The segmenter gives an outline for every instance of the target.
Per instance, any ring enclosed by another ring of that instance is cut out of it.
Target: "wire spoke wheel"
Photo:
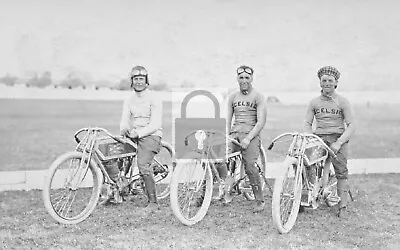
[[[51,216],[57,221],[64,224],[76,224],[86,219],[91,214],[95,207],[99,198],[101,184],[102,182],[102,175],[99,169],[94,164],[83,157],[82,153],[76,152],[70,152],[61,156],[52,164],[46,177],[45,185],[43,191],[43,199],[45,207]]]
[[[163,199],[169,196],[170,191],[170,187],[171,177],[173,172],[174,164],[173,154],[172,153],[167,146],[163,145],[159,153],[155,156],[152,164],[154,172],[154,177],[156,185],[156,189],[157,199]]]
[[[296,221],[299,209],[301,194],[302,180],[301,176],[300,171],[296,171],[298,167],[297,165],[296,159],[292,158],[287,158],[284,162],[282,175],[277,178],[275,182],[273,194],[272,205],[272,210],[273,222],[276,227],[280,233],[288,233],[293,227]]]
[[[210,205],[212,194],[213,177],[211,171],[211,169],[208,162],[197,159],[191,159],[179,163],[173,174],[170,186],[170,197],[171,207],[175,216],[185,225],[192,225],[203,219],[207,212]]]

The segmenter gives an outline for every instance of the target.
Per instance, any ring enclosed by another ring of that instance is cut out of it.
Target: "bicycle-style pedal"
[[[123,202],[123,198],[119,192],[119,190],[116,190],[114,194],[114,196],[112,200],[111,201],[111,202],[116,203],[121,203]]]
[[[322,201],[326,201],[325,202],[328,207],[330,207],[334,206],[338,204],[340,200],[340,197],[336,194],[334,193],[330,190],[326,188],[324,188],[321,192],[320,196]]]
[[[212,197],[213,200],[217,200],[219,201],[223,199],[225,192],[225,186],[224,182],[220,182],[222,183],[217,183],[218,187],[218,193],[217,195]]]
[[[311,202],[311,198],[312,192],[309,190],[302,190],[301,199],[301,206],[308,207],[312,204],[310,204]]]
[[[248,192],[253,192],[251,185],[249,184],[247,180],[242,180],[241,182],[240,180],[239,187],[239,193]]]
[[[133,181],[135,182],[131,183],[129,187],[130,187],[130,192],[132,195],[136,195],[143,194],[144,192],[144,187],[145,189],[144,183],[141,183],[141,181]]]
[[[112,197],[112,192],[109,186],[109,184],[103,184],[101,188],[100,196],[99,201],[99,205],[105,205],[109,203]]]
[[[105,205],[109,203],[121,203],[123,202],[123,198],[121,194],[120,195],[120,191],[117,186],[109,184],[104,184],[102,188],[102,190],[100,194],[100,205]]]
[[[224,204],[228,204],[232,202],[233,198],[233,196],[231,192],[228,192],[227,194],[226,192],[223,198],[223,200]]]

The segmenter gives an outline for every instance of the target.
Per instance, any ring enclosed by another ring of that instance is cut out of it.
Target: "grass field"
[[[271,210],[271,195],[267,193],[267,208],[262,214],[252,214],[252,204],[241,196],[236,197],[230,206],[225,206],[219,203],[213,203],[204,219],[192,227],[183,226],[174,216],[170,208],[168,199],[161,201],[162,210],[151,216],[144,216],[144,197],[140,197],[134,202],[128,201],[120,205],[98,206],[87,220],[77,225],[68,226],[57,224],[45,211],[39,191],[17,191],[0,192],[0,249],[169,249],[372,249],[397,249],[400,245],[400,195],[399,174],[355,175],[351,177],[352,189],[355,200],[349,207],[350,218],[346,220],[336,218],[334,209],[326,207],[301,213],[294,228],[289,234],[280,235],[272,225]]]
[[[113,101],[79,101],[57,100],[10,100],[0,99],[0,133],[1,137],[0,144],[0,171],[23,170],[46,169],[58,155],[75,148],[73,137],[74,132],[82,127],[93,126],[105,127],[114,133],[118,133],[118,127],[121,111],[121,102]],[[400,157],[400,111],[400,105],[384,105],[368,107],[364,106],[354,106],[358,125],[356,134],[351,142],[350,153],[350,158],[371,158]],[[273,138],[282,132],[302,130],[305,106],[301,105],[295,106],[288,106],[275,104],[269,106],[268,111],[267,125],[262,133],[262,138],[265,148]],[[164,139],[171,142],[171,133],[172,129],[171,118],[171,105],[165,104],[164,109]],[[268,161],[275,161],[275,155],[268,152]]]
[[[400,245],[400,174],[372,174],[368,175],[351,175],[350,182],[355,201],[350,204],[350,220],[336,219],[333,208],[322,207],[314,211],[306,211],[300,215],[294,229],[288,235],[279,235],[272,225],[271,210],[271,194],[267,192],[267,208],[262,214],[254,214],[250,211],[253,204],[237,196],[229,207],[213,202],[204,220],[191,227],[184,226],[173,216],[168,199],[161,201],[162,210],[150,217],[144,216],[145,197],[139,195],[133,203],[129,201],[120,205],[98,206],[90,217],[79,225],[67,226],[58,224],[45,212],[40,191],[10,191],[0,192],[0,249],[397,249]],[[103,126],[116,134],[118,130],[121,103],[109,101],[48,101],[26,100],[0,100],[0,133],[2,138],[0,142],[0,171],[16,170],[46,169],[58,155],[75,147],[73,134],[77,129],[87,126]],[[400,119],[399,106],[356,106],[358,129],[351,145],[351,158],[364,158],[400,157],[399,135]],[[278,134],[287,131],[297,131],[301,130],[305,106],[270,105],[268,112],[268,123],[262,135],[265,147]],[[166,105],[164,121],[165,140],[171,141],[171,109]],[[272,161],[277,159],[275,154],[268,152],[268,159]]]

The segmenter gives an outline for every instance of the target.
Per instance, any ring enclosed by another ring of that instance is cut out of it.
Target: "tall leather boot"
[[[227,165],[224,161],[224,163],[218,163],[216,164],[216,168],[218,172],[220,179],[220,181],[213,182],[213,183],[218,185],[218,194],[213,197],[213,200],[222,200],[224,196],[225,192],[225,183],[227,176],[228,170]]]
[[[255,197],[256,205],[254,209],[254,212],[260,212],[264,210],[265,206],[265,200],[264,198],[262,189],[260,184],[256,185],[251,185],[252,187],[253,192]]]
[[[152,175],[148,174],[143,174],[142,177],[144,181],[146,194],[147,195],[149,204],[145,207],[151,210],[155,210],[158,209],[158,205],[156,193],[156,188],[154,178]]]
[[[260,212],[264,210],[265,206],[265,201],[261,184],[261,180],[259,175],[258,172],[255,174],[250,174],[248,173],[249,178],[253,193],[255,197],[256,205],[254,209],[254,212]]]
[[[338,206],[338,210],[337,215],[339,217],[347,217],[347,210],[348,192],[348,183],[347,179],[338,179],[337,182],[337,192],[340,199]]]

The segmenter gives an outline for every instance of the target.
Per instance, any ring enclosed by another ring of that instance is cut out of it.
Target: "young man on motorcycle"
[[[146,69],[142,66],[134,66],[130,73],[131,87],[133,90],[130,96],[124,101],[120,125],[120,134],[131,138],[136,141],[138,146],[137,151],[137,163],[140,174],[144,180],[145,188],[149,203],[146,208],[153,210],[158,208],[156,192],[156,187],[154,179],[154,171],[151,164],[155,155],[161,150],[162,127],[162,102],[155,97],[152,91],[148,89],[149,84],[148,73]]]
[[[337,179],[337,191],[340,198],[337,214],[338,217],[346,217],[347,212],[348,186],[348,170],[347,166],[348,152],[348,143],[355,130],[355,124],[352,109],[348,100],[344,97],[335,92],[336,90],[340,76],[340,72],[335,67],[329,66],[324,66],[318,70],[317,75],[320,81],[321,93],[319,96],[311,100],[308,106],[305,117],[305,130],[310,133],[314,133],[320,137],[336,154],[338,158],[329,157],[328,160],[332,162]],[[316,123],[314,132],[312,128],[314,118]]]

